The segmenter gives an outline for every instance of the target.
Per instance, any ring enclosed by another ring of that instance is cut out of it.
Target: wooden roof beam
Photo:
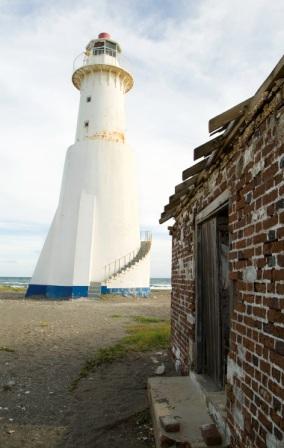
[[[216,116],[209,120],[209,132],[211,133],[222,127],[226,125],[230,122],[238,118],[242,115],[243,115],[250,103],[253,97],[251,97],[231,108],[224,112]]]
[[[206,157],[207,156],[220,147],[224,139],[223,134],[219,136],[210,140],[205,143],[194,149],[194,160],[196,160],[202,157]]]
[[[194,165],[193,165],[184,171],[183,171],[182,175],[182,179],[185,180],[192,176],[196,175],[197,174],[203,170],[205,168],[206,168],[208,158],[204,159]]]
[[[164,211],[167,212],[172,210],[177,206],[178,206],[180,202],[179,197],[177,200],[170,202],[164,207]]]
[[[159,218],[159,223],[162,224],[166,222],[167,221],[172,218],[173,215],[171,213],[163,212],[161,215],[160,220]]]
[[[175,187],[175,192],[176,194],[188,189],[188,187],[196,185],[195,184],[198,176],[196,175],[194,176],[193,176],[187,180],[179,184]]]
[[[265,91],[270,90],[275,82],[276,81],[280,78],[284,78],[284,55],[283,55],[277,64],[269,75],[256,92],[255,97],[261,94]]]

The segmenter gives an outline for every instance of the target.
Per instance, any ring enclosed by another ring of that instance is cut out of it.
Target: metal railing
[[[106,54],[110,56],[115,57],[117,56],[117,51],[109,48],[95,48],[97,47],[93,48],[93,55],[97,55]]]
[[[86,55],[83,51],[74,59],[73,66],[73,72],[82,67],[90,64],[89,60],[90,56]],[[94,48],[93,56],[99,56],[105,54],[109,56],[114,57],[119,63],[120,59],[116,51],[108,48]]]
[[[123,256],[118,258],[104,267],[104,279],[105,281],[112,276],[120,271],[130,263],[138,254],[141,249],[141,244],[140,242],[140,246],[134,250]],[[140,240],[141,242],[146,241],[152,241],[152,233],[149,231],[141,231],[140,234]]]
[[[152,232],[150,231],[146,231],[147,230],[143,231],[140,231],[140,240],[143,241],[152,241]]]
[[[105,280],[118,272],[129,263],[133,260],[138,253],[140,249],[140,247],[138,248],[119,258],[118,258],[104,267],[104,271],[105,275],[104,276]]]
[[[107,52],[108,55],[113,56],[118,63],[120,67],[131,73],[133,71],[133,67],[129,59],[123,54],[116,52],[116,56]],[[74,72],[81,67],[88,65],[90,65],[89,58],[84,52],[81,52],[75,59],[73,63],[73,72]],[[109,52],[113,52],[115,50],[107,49]],[[100,56],[103,53],[99,53]],[[96,50],[100,50],[99,48]]]

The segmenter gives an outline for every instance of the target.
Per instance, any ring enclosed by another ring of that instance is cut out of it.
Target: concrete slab
[[[213,419],[222,433],[224,438],[229,445],[230,436],[230,432],[227,424],[226,423],[226,395],[225,390],[218,390],[212,380],[204,375],[199,375],[191,371],[190,376],[191,380],[194,382],[201,391],[206,401],[207,406],[209,414]]]
[[[172,446],[174,447],[176,443],[182,443],[189,442],[192,448],[206,448],[206,444],[203,440],[200,430],[201,425],[214,423],[210,417],[204,396],[194,381],[187,377],[174,377],[164,378],[150,378],[148,381],[148,391],[151,411],[153,420],[156,445],[157,448],[163,448],[161,441],[164,437],[174,440]],[[159,418],[167,415],[176,418],[180,423],[180,431],[175,433],[167,433],[162,427]],[[221,445],[217,445],[216,448],[223,448],[227,447],[226,443],[223,441]]]

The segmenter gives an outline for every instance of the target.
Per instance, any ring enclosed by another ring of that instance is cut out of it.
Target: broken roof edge
[[[178,208],[181,204],[181,200],[185,194],[194,192],[194,186],[197,186],[204,177],[204,169],[209,168],[215,163],[218,156],[225,148],[229,146],[236,137],[237,133],[243,125],[247,126],[254,118],[267,99],[268,93],[279,79],[284,77],[284,56],[283,56],[266,79],[261,85],[253,96],[213,118],[213,120],[223,116],[223,120],[227,120],[225,114],[231,114],[231,120],[226,122],[226,126],[223,125],[225,132],[194,149],[194,160],[200,158],[195,156],[201,153],[200,157],[211,155],[205,158],[183,171],[183,175],[184,182],[177,185],[175,189],[175,194],[170,197],[171,202],[168,206],[167,212],[163,212],[159,221],[161,224],[178,215]],[[185,187],[188,181],[192,187],[190,190]],[[189,201],[192,196],[191,193],[187,198]],[[187,172],[189,174],[186,178],[184,174]],[[184,188],[184,194],[180,193]],[[241,109],[243,113],[239,113]]]
[[[220,114],[210,119],[208,125],[210,134],[213,132],[217,131],[227,125],[234,120],[238,118],[244,114],[246,110],[249,106],[251,101],[253,98],[253,96],[249,98],[234,106]]]

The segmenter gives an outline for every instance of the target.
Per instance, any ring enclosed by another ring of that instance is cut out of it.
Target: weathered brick
[[[227,388],[227,410],[228,422],[232,435],[231,448],[241,448],[245,446],[266,448],[266,434],[270,433],[279,436],[281,429],[279,417],[283,410],[282,406],[284,377],[283,370],[283,337],[284,281],[284,183],[283,179],[284,157],[284,144],[279,140],[278,131],[280,119],[271,114],[263,118],[252,132],[247,143],[238,138],[227,151],[226,157],[219,156],[218,164],[211,166],[206,178],[199,183],[196,196],[184,205],[184,210],[176,218],[176,222],[171,231],[173,240],[172,263],[172,344],[179,349],[178,358],[181,374],[188,374],[190,366],[195,364],[194,355],[196,322],[189,322],[187,318],[189,314],[198,320],[196,313],[196,297],[195,280],[187,281],[186,262],[196,266],[195,251],[196,234],[193,218],[224,191],[228,189],[230,193],[229,216],[229,232],[231,232],[229,252],[229,277],[232,285],[234,300],[230,336],[230,358],[236,366],[236,375],[233,375],[231,388]],[[254,283],[243,282],[243,273],[249,266],[256,268],[256,279]],[[244,166],[244,153],[250,147],[252,159]],[[276,113],[284,117],[284,107]],[[260,108],[256,117],[262,116],[264,109]],[[239,428],[242,418],[245,427]],[[241,158],[243,163],[236,166]],[[234,414],[238,405],[238,415]],[[262,169],[256,167],[257,162]],[[182,260],[183,268],[179,267]]]
[[[281,355],[284,356],[284,341],[281,341],[277,340],[275,344],[275,351]]]
[[[277,200],[276,207],[277,210],[284,209],[284,198],[281,198],[278,202]]]
[[[215,424],[211,423],[213,424],[206,424],[201,426],[200,429],[203,439],[205,442],[207,446],[213,446],[220,445],[222,442],[222,438]]]
[[[284,321],[284,312],[283,314],[280,310],[270,309],[267,314],[267,318],[269,322],[273,322],[282,323],[283,325]]]

